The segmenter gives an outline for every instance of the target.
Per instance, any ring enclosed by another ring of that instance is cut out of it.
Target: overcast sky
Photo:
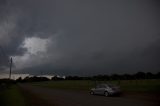
[[[0,73],[8,73],[8,60],[12,55],[14,64],[13,72],[18,73],[41,74],[79,75],[113,74],[114,73],[135,73],[139,71],[150,72],[156,72],[160,71],[160,4],[159,0],[0,0]]]

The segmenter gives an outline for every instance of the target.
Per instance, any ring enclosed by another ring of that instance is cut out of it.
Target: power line
[[[9,79],[11,79],[11,76],[12,72],[11,74],[12,68],[12,56],[10,59],[10,68]]]
[[[12,64],[13,62],[12,57],[10,57],[9,62],[10,71],[9,74],[9,79],[11,79],[12,69]],[[4,51],[5,50],[1,47],[3,46],[0,46],[0,50],[1,52],[5,59],[6,57],[7,59],[8,61],[8,57]]]

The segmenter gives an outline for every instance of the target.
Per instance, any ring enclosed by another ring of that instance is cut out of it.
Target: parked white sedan
[[[122,93],[121,92],[120,87],[112,84],[99,84],[94,88],[93,87],[90,91],[90,94],[95,95],[93,94],[97,94],[107,96],[118,94]]]

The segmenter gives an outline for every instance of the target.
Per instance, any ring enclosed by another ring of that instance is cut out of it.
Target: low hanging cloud
[[[27,51],[21,56],[16,56],[12,57],[14,58],[14,63],[17,64],[16,69],[22,69],[28,67],[36,66],[39,65],[44,64],[46,59],[47,59],[47,52],[46,54],[47,45],[49,41],[49,39],[41,39],[36,37],[32,37],[30,38],[26,38],[24,41],[22,46],[20,47],[23,48],[27,49]]]
[[[0,69],[5,66],[4,60],[8,60],[11,55],[13,57],[15,66],[14,69],[15,72],[38,74],[42,72],[45,73],[61,74],[66,75],[86,75],[101,74],[124,73],[134,73],[138,71],[147,71],[158,72],[160,69],[159,52],[160,46],[159,42],[160,36],[160,14],[159,1],[155,0],[147,0],[141,1],[137,0],[133,1],[127,0],[118,1],[114,0],[101,1],[87,0],[53,0],[55,1],[47,0],[16,0],[12,1],[6,0],[2,0],[0,3],[0,24],[0,44],[6,53],[6,58],[1,54]]]

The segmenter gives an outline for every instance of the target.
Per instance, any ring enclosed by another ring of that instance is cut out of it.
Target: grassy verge
[[[122,90],[126,91],[141,92],[155,93],[159,92],[160,94],[160,80],[133,80],[129,81],[124,81],[120,83],[120,85],[122,89]]]
[[[38,86],[47,87],[57,89],[75,90],[82,90],[86,91],[95,86],[96,83],[110,83],[119,85],[123,91],[144,92],[160,92],[160,80],[125,80],[117,81],[119,80],[113,81],[101,81],[97,82],[88,80],[83,81],[85,80],[80,81],[72,80],[68,80],[64,81],[52,81],[42,82],[32,83],[33,85]]]
[[[71,80],[67,80],[65,81],[52,81],[42,82],[38,82],[32,83],[32,85],[46,87],[57,89],[61,89],[72,90],[89,90],[89,87],[90,89],[93,85],[94,86],[92,82],[90,81],[85,81],[87,80],[83,81]]]
[[[21,88],[21,91],[24,96],[26,100],[28,105],[26,106],[56,106],[53,104],[48,103],[48,101],[46,101],[43,97],[43,95],[37,94],[35,94],[29,91],[24,88]]]
[[[0,103],[1,101],[0,106],[26,106],[25,100],[23,96],[16,85],[13,85],[8,88],[4,89],[0,92]]]

